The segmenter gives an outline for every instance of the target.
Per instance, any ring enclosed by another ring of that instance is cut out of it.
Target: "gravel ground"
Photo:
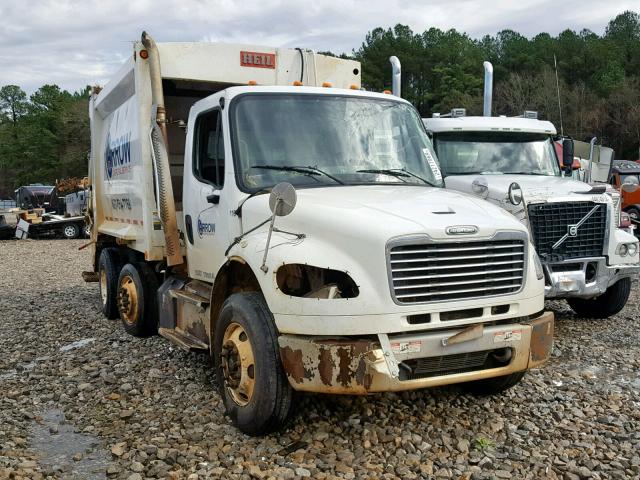
[[[0,478],[8,478],[230,478],[480,478],[554,478],[571,479],[640,478],[640,342],[637,288],[628,307],[618,316],[607,321],[576,320],[561,301],[548,305],[556,311],[556,345],[552,361],[543,369],[530,372],[519,386],[496,398],[474,398],[454,388],[360,397],[302,396],[298,414],[287,431],[263,438],[250,438],[238,432],[224,415],[221,400],[213,388],[211,370],[206,358],[177,350],[161,337],[138,340],[125,334],[118,321],[108,321],[100,315],[97,284],[84,284],[79,273],[89,265],[89,251],[76,251],[85,241],[29,241],[0,241]]]

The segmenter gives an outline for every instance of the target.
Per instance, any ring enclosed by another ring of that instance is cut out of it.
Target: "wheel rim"
[[[73,237],[77,234],[76,233],[75,227],[69,225],[65,227],[64,232],[67,237]]]
[[[221,355],[221,363],[224,382],[226,388],[234,402],[241,406],[247,405],[250,401],[252,397],[255,385],[255,359],[251,344],[247,334],[242,326],[234,322],[227,327],[224,334]]]
[[[103,268],[101,271],[100,269],[99,281],[101,300],[103,305],[107,305],[107,298],[108,294],[107,289],[107,274],[106,272]]]
[[[118,298],[118,307],[121,318],[128,324],[135,324],[138,320],[138,293],[134,281],[130,276],[126,275],[119,281]]]

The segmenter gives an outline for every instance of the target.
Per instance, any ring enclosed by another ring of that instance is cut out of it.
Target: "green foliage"
[[[13,196],[13,190],[21,185],[37,182],[51,184],[57,179],[86,175],[89,149],[88,90],[72,93],[62,90],[57,85],[45,85],[32,94],[28,100],[26,93],[16,85],[8,85],[0,88],[0,198],[8,198]]]
[[[525,110],[537,110],[541,118],[548,119],[560,128],[554,57],[557,61],[564,133],[584,141],[595,136],[615,149],[617,158],[637,159],[640,146],[640,14],[627,10],[611,20],[602,37],[587,29],[579,32],[567,29],[555,37],[543,32],[529,39],[511,29],[476,40],[454,29],[444,31],[432,27],[419,34],[403,24],[388,28],[376,28],[367,33],[360,47],[351,56],[362,63],[362,83],[365,88],[380,91],[391,88],[390,55],[396,55],[402,62],[402,96],[415,105],[423,117],[438,111],[444,113],[455,107],[465,107],[469,114],[482,114],[483,60],[490,60],[494,66],[494,114],[519,115]],[[7,85],[0,88],[0,198],[11,196],[18,185],[34,182],[51,183],[60,178],[86,175],[90,141],[87,109],[88,90],[71,94],[55,85],[44,85],[29,97],[16,85]]]
[[[402,63],[402,96],[414,104],[423,117],[436,112],[445,113],[456,107],[465,107],[469,114],[482,114],[483,69],[482,62],[487,59],[494,64],[494,114],[519,115],[525,110],[537,110],[542,118],[551,120],[561,130],[554,65],[554,54],[557,60],[564,132],[581,140],[596,136],[616,149],[617,157],[637,159],[640,145],[639,127],[636,120],[639,107],[630,100],[639,97],[640,61],[640,14],[627,11],[610,20],[603,37],[587,29],[578,32],[568,29],[554,37],[544,32],[529,39],[512,30],[503,30],[495,35],[476,40],[454,29],[446,31],[431,27],[422,33],[413,32],[408,26],[398,25],[391,29],[376,28],[367,34],[363,43],[352,55],[362,63],[362,80],[365,88],[379,91],[390,88],[391,80],[389,56],[396,55]],[[624,110],[618,110],[624,101]]]

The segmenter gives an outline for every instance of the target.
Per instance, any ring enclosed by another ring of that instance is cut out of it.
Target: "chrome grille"
[[[554,261],[553,256],[557,256],[558,260],[564,259],[602,256],[606,229],[607,213],[607,205],[587,201],[579,202],[530,204],[528,208],[529,218],[537,253],[544,259]],[[578,224],[595,206],[599,207],[577,230],[577,235],[568,238],[556,248],[552,248],[562,237],[568,233],[568,226]]]
[[[518,291],[523,283],[525,269],[526,253],[524,240],[514,239],[496,240],[486,241],[456,242],[435,243],[431,242],[404,243],[389,248],[389,266],[391,274],[392,290],[398,303],[409,304],[453,300],[463,300],[512,293]]]

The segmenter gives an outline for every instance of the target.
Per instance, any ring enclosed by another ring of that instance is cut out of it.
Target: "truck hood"
[[[446,187],[455,190],[467,192],[472,192],[472,184],[475,179],[484,178],[487,182],[489,189],[489,198],[497,200],[505,199],[510,185],[514,182],[518,183],[522,189],[525,201],[540,200],[546,200],[552,197],[565,197],[576,193],[587,192],[592,188],[589,184],[564,177],[536,175],[500,174],[488,174],[486,175],[453,175],[445,178]]]
[[[448,226],[474,226],[478,228],[478,233],[462,236],[466,238],[488,237],[500,230],[525,231],[524,227],[510,214],[502,209],[472,195],[438,188],[410,186],[367,185],[308,188],[297,190],[298,200],[295,210],[289,216],[277,218],[276,225],[281,229],[287,229],[306,234],[352,236],[361,240],[372,239],[389,239],[397,236],[413,234],[427,234],[433,238],[460,239],[460,235],[453,237],[445,232]],[[243,208],[243,229],[247,230],[265,219],[270,213],[268,205],[268,195],[260,195],[248,200]]]

